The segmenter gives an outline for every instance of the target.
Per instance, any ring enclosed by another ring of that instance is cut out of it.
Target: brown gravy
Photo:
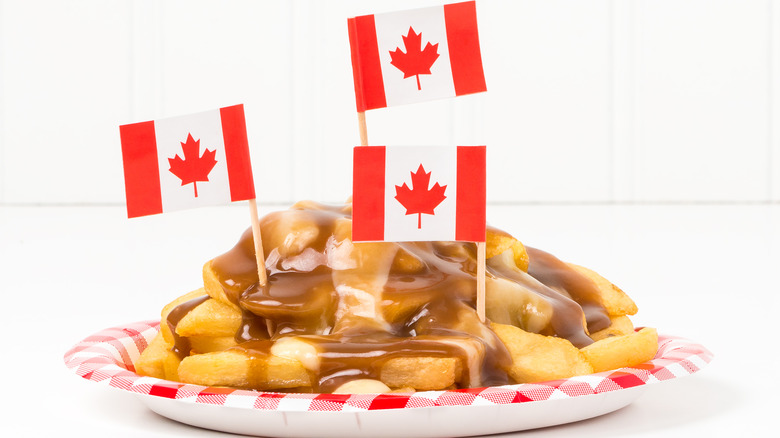
[[[477,319],[475,311],[476,279],[476,246],[468,242],[391,242],[351,243],[351,206],[330,206],[308,202],[298,204],[289,210],[269,214],[261,220],[268,283],[259,288],[251,228],[246,231],[234,248],[213,260],[212,265],[227,297],[243,310],[243,323],[236,336],[239,349],[252,356],[269,354],[273,341],[288,336],[296,336],[318,349],[320,369],[311,376],[314,391],[328,392],[354,378],[377,378],[383,362],[398,357],[459,357],[466,368],[478,366],[477,380],[465,377],[457,384],[461,387],[497,385],[511,383],[506,371],[512,362],[507,350],[488,326]],[[550,323],[540,333],[566,338],[580,348],[592,342],[585,329],[585,320],[590,331],[609,326],[609,319],[597,298],[595,286],[564,263],[543,251],[528,248],[530,277],[516,268],[490,265],[486,275],[517,282],[553,305]],[[193,300],[173,310],[168,322],[174,328],[183,315],[200,303]],[[187,351],[181,341],[177,335],[176,352]],[[464,370],[463,376],[474,375],[473,370]],[[475,350],[481,357],[470,357]],[[467,348],[468,343],[480,348]]]

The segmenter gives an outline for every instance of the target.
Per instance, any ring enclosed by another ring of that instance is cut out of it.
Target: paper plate
[[[713,354],[699,344],[679,337],[659,335],[659,350],[654,359],[634,367],[546,382],[444,391],[429,391],[404,394],[371,394],[349,395],[323,394],[288,394],[199,386],[140,376],[134,372],[133,362],[158,332],[160,321],[145,321],[102,330],[75,345],[63,356],[66,366],[85,379],[135,394],[154,412],[177,421],[200,427],[232,433],[278,437],[299,437],[316,435],[325,437],[392,436],[446,437],[482,435],[529,429],[573,422],[609,413],[627,405],[641,395],[648,385],[695,373],[711,361]]]

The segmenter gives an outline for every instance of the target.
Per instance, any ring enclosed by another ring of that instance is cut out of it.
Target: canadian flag
[[[486,225],[485,212],[486,190],[486,146],[439,147],[435,146],[412,147],[400,146],[359,146],[354,148],[353,173],[353,212],[352,241],[461,241],[484,242]]]
[[[457,96],[486,91],[486,87],[479,45],[475,1],[433,7],[356,17],[348,20],[354,82],[358,112],[383,107]]]
[[[120,126],[120,132],[124,170],[128,218],[136,217],[196,207],[225,204],[234,201],[254,199],[255,195],[243,104],[194,114]]]

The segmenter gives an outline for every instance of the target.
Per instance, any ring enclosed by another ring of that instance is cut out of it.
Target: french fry
[[[486,258],[491,258],[504,252],[512,247],[516,239],[507,233],[494,228],[488,227],[486,231]]]
[[[393,261],[392,270],[399,273],[413,274],[421,272],[425,269],[425,265],[420,259],[403,249],[399,249]]]
[[[512,246],[513,257],[516,265],[522,270],[527,272],[529,264],[529,257],[524,245],[520,241],[516,241]]]
[[[566,264],[581,274],[593,281],[600,290],[602,303],[609,316],[633,315],[637,313],[638,309],[633,300],[619,288],[597,273],[590,269],[570,263]]]
[[[167,323],[168,316],[173,309],[186,302],[206,295],[204,288],[199,288],[177,298],[165,306],[163,308],[161,312],[161,319],[160,330],[166,342],[173,345],[174,341],[174,337]]]
[[[306,370],[300,362],[296,360],[272,355],[256,356],[233,350],[214,352],[194,355],[184,358],[178,368],[178,377],[181,382],[211,386],[225,386],[241,388],[250,388],[262,390],[273,390],[287,388],[307,387],[311,386],[310,378]]]
[[[630,334],[634,332],[634,326],[630,319],[626,315],[622,316],[614,316],[610,317],[611,325],[606,328],[591,334],[590,337],[595,341],[596,341],[610,337]]]
[[[185,337],[202,336],[219,337],[234,336],[240,327],[242,322],[242,316],[240,311],[233,307],[212,298],[207,300],[193,309],[179,321],[176,327],[176,334]]]
[[[513,259],[517,267],[522,270],[527,272],[529,263],[529,257],[523,244],[518,240],[507,233],[492,227],[488,227],[486,231],[486,258],[491,258],[497,255],[501,254],[510,249],[512,250]]]
[[[567,340],[561,338],[545,336],[527,332],[514,326],[492,323],[491,327],[508,349],[513,361],[509,374],[518,383],[534,382],[566,378],[578,375],[590,374],[594,370],[583,354]]]
[[[656,329],[646,327],[637,332],[626,335],[605,338],[585,347],[581,350],[588,362],[593,366],[594,372],[601,372],[639,364],[652,359],[656,354],[658,347],[658,338]]]
[[[162,333],[158,332],[146,348],[140,355],[134,364],[136,371],[139,375],[153,377],[161,379],[165,379],[164,361],[170,350],[173,344],[168,344],[163,337]]]
[[[204,284],[204,288],[206,292],[211,298],[231,307],[237,310],[240,310],[238,306],[228,299],[222,286],[212,265],[212,259],[204,264],[202,271],[202,273]]]
[[[529,332],[539,332],[550,323],[552,315],[552,307],[550,303],[538,295],[532,292],[519,283],[500,278],[488,277],[486,281],[486,317],[493,322],[520,327]],[[514,262],[512,256],[508,251],[493,257],[489,262],[489,265],[513,266]],[[519,275],[528,275],[520,271]]]
[[[384,384],[391,388],[399,388],[408,387],[417,390],[434,390],[446,388],[452,386],[460,379],[462,368],[460,360],[456,358],[422,357],[400,357],[387,360],[381,368],[380,379]]]
[[[178,374],[178,368],[181,362],[181,360],[176,353],[169,349],[167,353],[163,359],[163,366],[165,373],[165,379],[172,381],[180,381]]]
[[[200,354],[226,350],[237,345],[236,340],[234,336],[217,336],[213,337],[207,336],[195,336],[188,338],[191,346],[191,354]]]
[[[312,204],[306,201],[296,203],[290,210],[278,211],[270,214],[283,218],[283,220],[273,221],[268,221],[265,225],[263,235],[264,244],[272,248],[276,248],[280,255],[284,257],[299,254],[308,247],[317,239],[321,231],[318,225],[312,219],[310,212],[306,210],[307,206]]]

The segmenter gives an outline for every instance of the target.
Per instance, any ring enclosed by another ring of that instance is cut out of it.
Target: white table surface
[[[545,437],[683,436],[773,435],[778,409],[780,345],[778,341],[780,248],[780,205],[679,205],[643,206],[581,205],[577,206],[489,206],[489,222],[512,233],[527,244],[553,253],[562,259],[594,268],[626,291],[640,307],[634,324],[657,327],[659,332],[686,337],[704,344],[716,355],[712,363],[693,376],[652,386],[636,402],[614,413],[578,423],[503,436]],[[182,425],[154,414],[132,395],[97,385],[73,375],[63,364],[62,356],[74,343],[103,328],[157,317],[162,306],[177,296],[200,286],[202,263],[232,247],[250,220],[246,206],[234,205],[127,220],[123,207],[0,207],[0,326],[2,330],[0,373],[4,378],[3,436],[46,436],[78,432],[80,437],[188,437],[228,435]]]

